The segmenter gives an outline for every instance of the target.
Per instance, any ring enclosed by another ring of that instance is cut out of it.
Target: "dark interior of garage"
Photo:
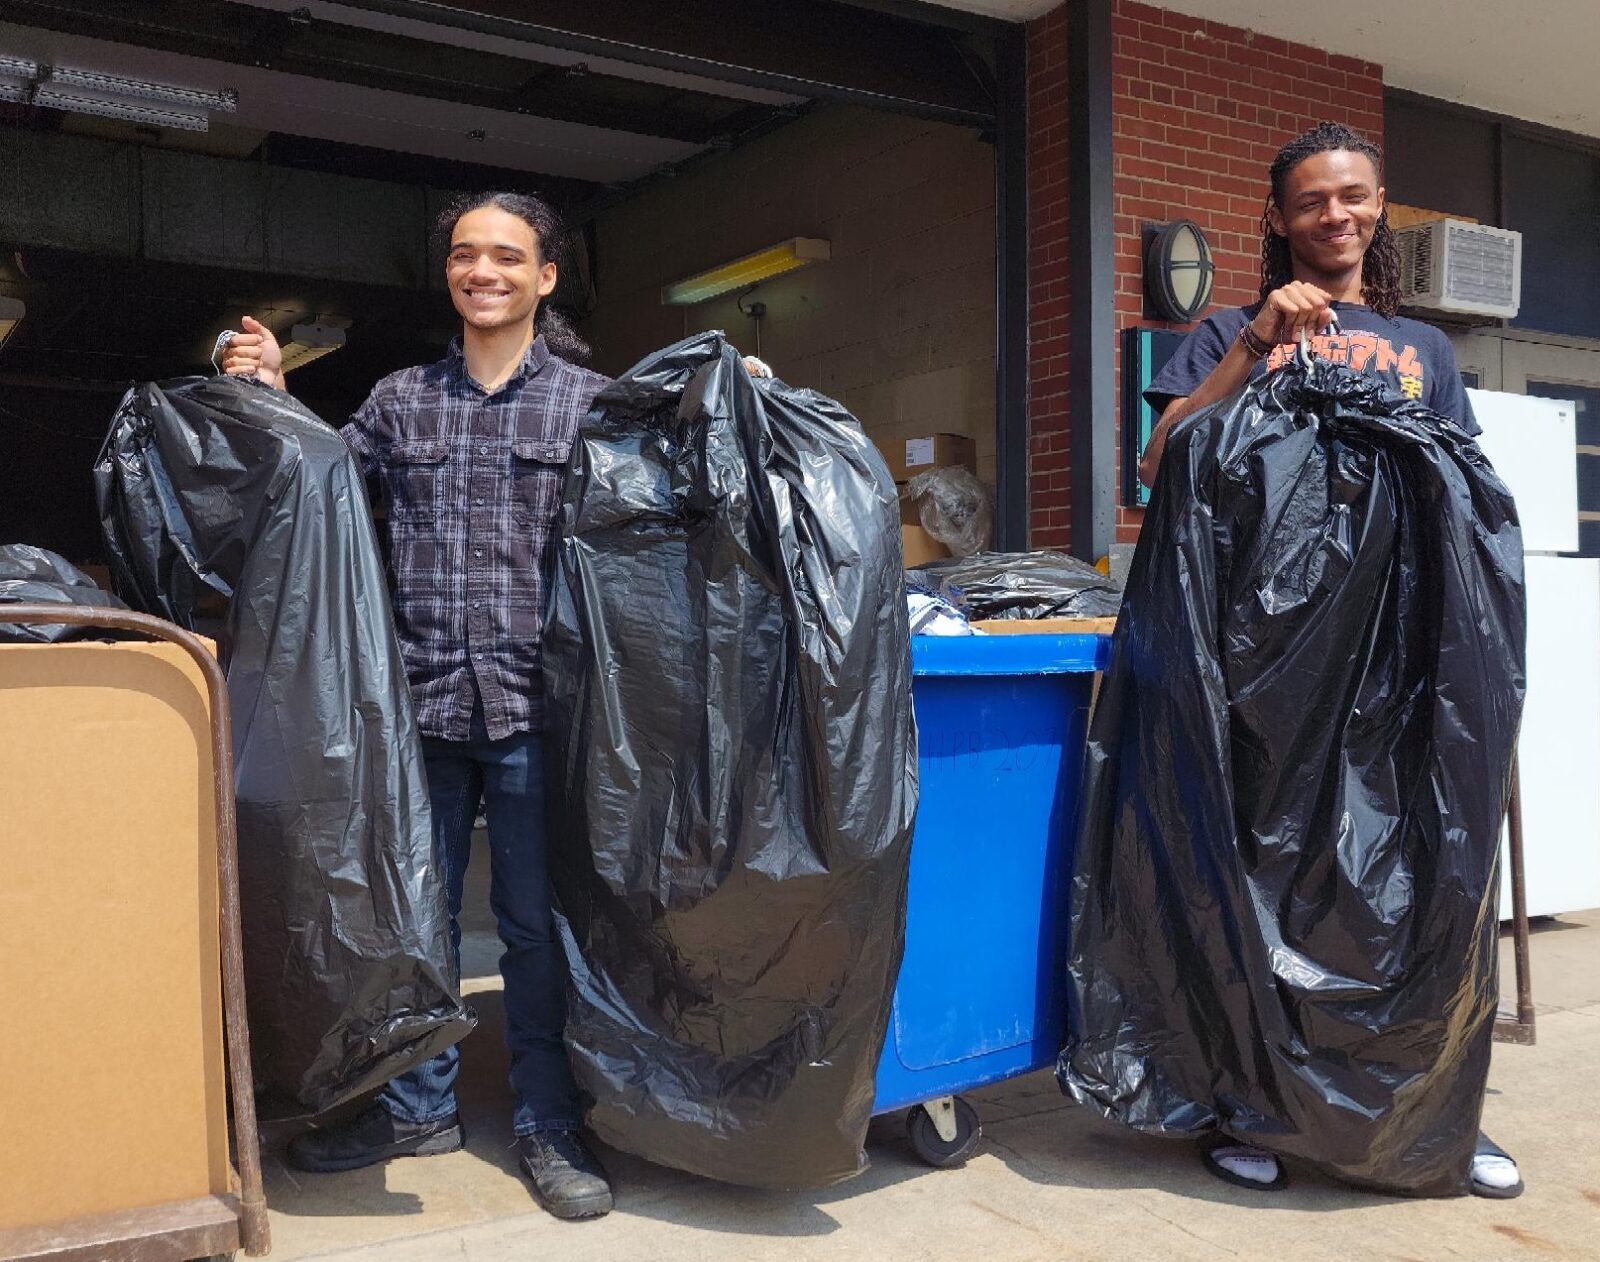
[[[116,406],[130,383],[209,371],[215,338],[250,312],[288,339],[318,343],[288,379],[294,394],[337,426],[386,372],[439,359],[456,327],[430,226],[455,193],[492,188],[536,191],[562,209],[573,228],[556,297],[594,347],[592,368],[617,375],[646,353],[705,328],[720,328],[790,381],[839,398],[880,443],[938,431],[972,436],[982,479],[996,482],[997,238],[994,53],[982,30],[934,27],[865,5],[748,5],[738,74],[716,59],[730,33],[727,5],[676,6],[676,21],[664,24],[661,5],[541,6],[547,27],[519,25],[507,4],[429,6],[382,2],[298,5],[288,0],[162,0],[107,8],[84,0],[9,4],[0,44],[0,293],[26,311],[0,347],[0,541],[33,543],[90,565],[103,558],[89,472]],[[826,244],[826,259],[686,306],[664,302],[664,285],[797,238]],[[123,84],[181,86],[212,99],[203,110],[153,102]],[[48,105],[40,86],[92,74],[78,104]],[[647,54],[616,42],[622,30],[660,45]]]

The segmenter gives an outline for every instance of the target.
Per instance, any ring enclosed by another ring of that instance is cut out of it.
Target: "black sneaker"
[[[608,1177],[601,1163],[575,1131],[544,1131],[517,1138],[522,1166],[533,1182],[537,1199],[546,1211],[558,1218],[570,1220],[603,1216],[613,1209],[613,1197]]]
[[[334,1127],[312,1130],[299,1135],[288,1145],[288,1162],[299,1170],[320,1173],[347,1171],[365,1167],[399,1156],[426,1156],[456,1151],[463,1147],[464,1137],[458,1114],[429,1123],[412,1123],[397,1119],[380,1105],[376,1104]]]

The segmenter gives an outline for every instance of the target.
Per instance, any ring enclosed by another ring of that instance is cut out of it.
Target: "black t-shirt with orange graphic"
[[[1361,305],[1335,302],[1339,332],[1316,336],[1311,342],[1315,355],[1382,378],[1393,390],[1459,422],[1473,436],[1479,432],[1448,338],[1434,326],[1402,317],[1386,318]],[[1259,303],[1248,307],[1220,310],[1207,317],[1188,336],[1145,391],[1145,399],[1159,415],[1173,398],[1190,395],[1219,363],[1238,336],[1239,330],[1260,311]],[[1285,343],[1252,368],[1251,381],[1283,365],[1298,347]]]

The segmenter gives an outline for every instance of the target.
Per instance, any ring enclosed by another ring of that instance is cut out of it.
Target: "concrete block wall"
[[[833,258],[764,283],[744,300],[766,303],[759,350],[785,380],[819,390],[848,406],[880,446],[930,432],[967,433],[976,443],[980,477],[993,485],[995,464],[995,222],[993,149],[975,131],[844,106],[829,106],[751,144],[642,191],[597,220],[594,263],[598,305],[584,325],[598,371],[617,374],[647,353],[698,330],[721,327],[747,354],[756,352],[756,330],[733,294],[692,307],[663,307],[658,294],[663,284],[797,235],[829,239]]]
[[[1253,302],[1258,290],[1262,217],[1269,165],[1282,144],[1319,121],[1341,121],[1381,143],[1383,127],[1382,67],[1273,37],[1127,0],[1115,0],[1113,9],[1114,179],[1118,327],[1190,328],[1142,318],[1141,225],[1183,217],[1198,223],[1211,243],[1218,268],[1213,299],[1220,306]],[[1030,384],[1030,520],[1034,546],[1065,544],[1068,497],[1066,338],[1053,297],[1066,291],[1065,7],[1029,23],[1031,329]],[[1120,507],[1117,538],[1135,540],[1143,510]]]

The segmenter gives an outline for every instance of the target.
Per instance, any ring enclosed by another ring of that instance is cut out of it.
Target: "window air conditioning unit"
[[[1394,236],[1401,262],[1401,305],[1443,313],[1510,318],[1519,310],[1522,240],[1520,232],[1444,218],[1395,230]]]

